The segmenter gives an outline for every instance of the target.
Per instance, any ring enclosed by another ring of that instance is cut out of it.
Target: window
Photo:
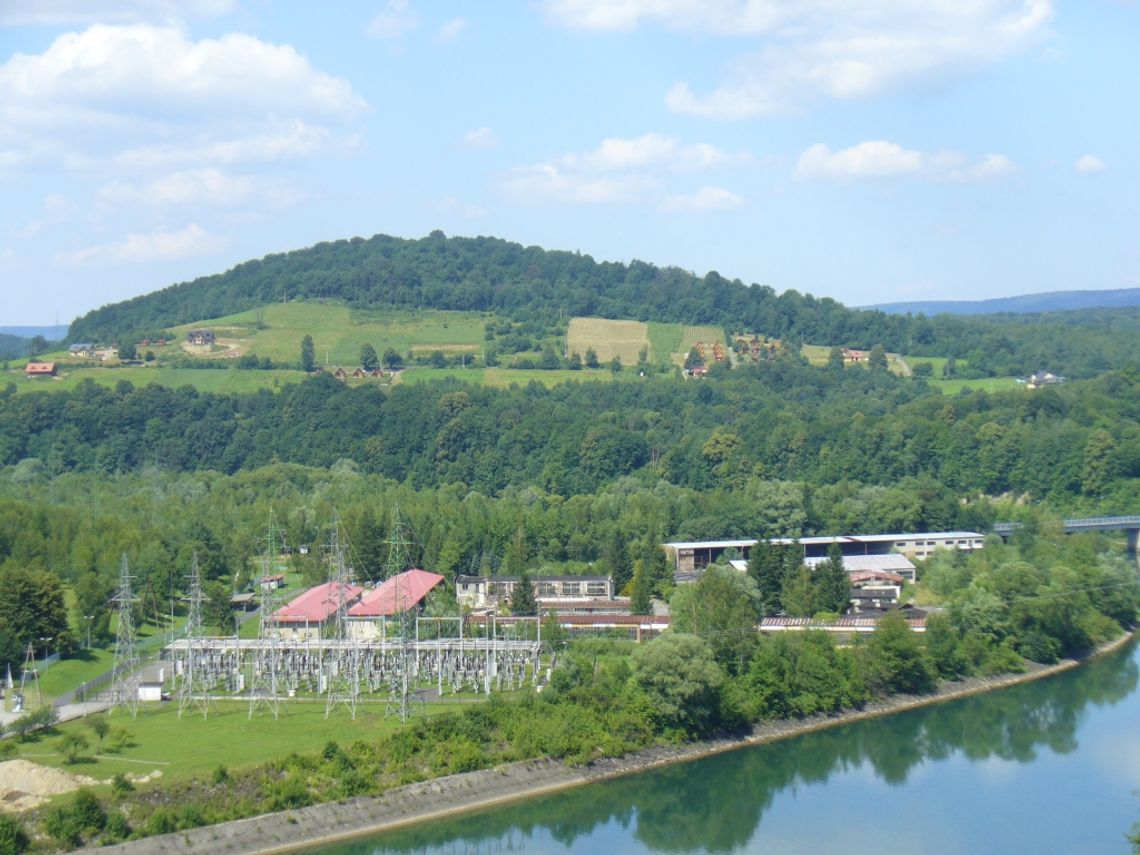
[[[586,592],[588,596],[608,596],[608,585],[604,582],[586,582]]]
[[[570,597],[576,597],[581,595],[581,582],[563,582],[562,588],[563,596]]]
[[[537,597],[553,597],[557,596],[557,592],[555,584],[550,582],[540,582],[536,584]]]

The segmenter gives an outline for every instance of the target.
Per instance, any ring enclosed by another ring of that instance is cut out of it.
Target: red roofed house
[[[309,589],[292,600],[273,615],[274,622],[283,631],[293,633],[293,638],[300,640],[319,637],[323,628],[334,619],[340,600],[340,584],[336,582],[329,582],[322,585]],[[364,589],[355,585],[344,586],[344,600],[349,605],[355,605],[360,599]]]
[[[349,633],[351,637],[361,639],[376,638],[380,633],[380,618],[387,618],[420,606],[431,591],[445,580],[443,576],[414,568],[393,576],[374,589],[366,593],[349,611]]]
[[[47,376],[55,376],[57,368],[55,362],[29,362],[26,367],[26,377]]]

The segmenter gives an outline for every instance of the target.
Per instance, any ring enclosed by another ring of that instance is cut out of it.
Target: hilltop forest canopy
[[[973,370],[992,375],[1025,375],[1041,367],[1075,376],[1089,376],[1140,360],[1140,309],[965,318],[888,315],[880,311],[852,310],[833,300],[727,279],[714,271],[702,277],[675,267],[659,267],[638,260],[627,264],[595,261],[586,254],[529,247],[492,237],[449,238],[437,231],[422,239],[410,240],[381,235],[318,244],[313,247],[245,262],[221,274],[205,277],[92,311],[72,324],[68,341],[112,341],[122,336],[228,315],[285,299],[336,300],[356,308],[388,306],[488,312],[550,324],[563,317],[584,316],[720,326],[734,330],[746,329],[790,341],[869,348],[879,343],[892,352],[968,359]]]

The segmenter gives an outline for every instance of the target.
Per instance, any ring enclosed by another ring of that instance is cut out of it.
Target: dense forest
[[[450,238],[437,231],[418,241],[379,235],[334,242],[242,263],[230,270],[93,311],[72,323],[68,341],[104,341],[234,313],[284,299],[337,300],[355,308],[384,306],[494,312],[510,318],[552,323],[559,318],[582,316],[715,325],[811,344],[869,348],[879,343],[894,353],[968,359],[972,369],[984,375],[1023,376],[1042,367],[1074,377],[1088,377],[1115,366],[1140,362],[1140,309],[971,318],[896,315],[850,309],[834,300],[730,280],[713,271],[702,277],[675,267],[659,267],[643,262],[597,263],[588,255],[528,247],[494,238]]]
[[[652,377],[632,384],[568,383],[550,389],[536,383],[503,389],[470,386],[453,381],[381,389],[372,386],[350,387],[321,374],[275,393],[220,395],[122,382],[112,390],[87,381],[72,392],[14,394],[13,386],[0,394],[0,464],[43,469],[53,475],[72,470],[123,474],[148,466],[179,471],[210,470],[231,473],[281,460],[326,467],[340,460],[420,489],[456,484],[490,495],[529,485],[563,497],[591,493],[625,475],[697,489],[732,489],[744,495],[757,484],[796,479],[826,490],[847,481],[906,491],[919,504],[924,493],[907,480],[938,485],[935,491],[954,496],[1013,492],[1072,508],[1085,501],[1120,510],[1134,501],[1140,465],[1140,376],[1133,370],[1110,372],[1095,380],[1038,390],[980,391],[949,398],[931,392],[922,382],[877,371],[814,368],[790,356],[697,382]],[[940,527],[939,516],[925,513],[907,523]],[[727,523],[707,535],[731,535],[738,527]]]

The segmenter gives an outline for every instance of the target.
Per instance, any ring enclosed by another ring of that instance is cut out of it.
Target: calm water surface
[[[737,752],[387,834],[351,844],[310,850],[321,855],[371,855],[375,853],[600,853],[876,853],[1128,853],[1125,834],[1140,816],[1140,655],[1136,643],[1120,652],[1071,672],[1023,686]]]

